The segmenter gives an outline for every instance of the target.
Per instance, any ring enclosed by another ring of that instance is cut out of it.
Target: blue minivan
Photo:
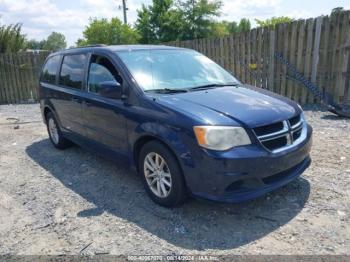
[[[61,51],[49,55],[43,67],[40,79],[40,105],[51,143],[58,149],[68,148],[73,143],[135,166],[151,199],[160,205],[170,207],[182,204],[188,195],[216,201],[237,202],[257,197],[284,185],[301,175],[310,164],[310,156],[312,128],[307,124],[301,107],[293,101],[263,89],[243,84],[228,72],[207,57],[193,50],[165,46],[128,45],[124,46],[92,46]]]

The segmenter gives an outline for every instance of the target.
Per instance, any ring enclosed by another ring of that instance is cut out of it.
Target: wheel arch
[[[163,145],[172,153],[176,160],[180,168],[182,173],[183,173],[183,169],[179,159],[176,153],[175,152],[168,143],[167,143],[162,139],[154,135],[147,134],[138,138],[134,144],[133,149],[133,157],[134,163],[136,167],[137,171],[139,171],[138,163],[139,159],[139,154],[141,150],[144,145],[151,141],[156,141],[162,144]]]

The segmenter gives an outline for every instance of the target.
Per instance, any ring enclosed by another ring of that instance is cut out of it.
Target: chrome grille
[[[306,136],[306,130],[305,126],[306,124],[302,116],[299,115],[284,121],[279,122],[264,126],[257,127],[253,129],[254,132],[257,137],[262,145],[268,150],[274,153],[282,151],[301,142]]]

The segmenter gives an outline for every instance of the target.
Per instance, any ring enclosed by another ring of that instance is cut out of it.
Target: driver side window
[[[120,83],[122,86],[122,79],[116,69],[110,61],[110,60],[105,57],[96,55],[92,55],[89,68],[88,87],[89,92],[98,93],[99,93],[100,83],[107,81],[116,81]]]

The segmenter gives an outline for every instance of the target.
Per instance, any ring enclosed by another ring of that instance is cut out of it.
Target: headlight
[[[199,145],[205,148],[215,150],[227,150],[236,146],[248,145],[252,143],[251,142],[249,137],[245,130],[241,127],[219,126],[195,126],[194,131]]]

